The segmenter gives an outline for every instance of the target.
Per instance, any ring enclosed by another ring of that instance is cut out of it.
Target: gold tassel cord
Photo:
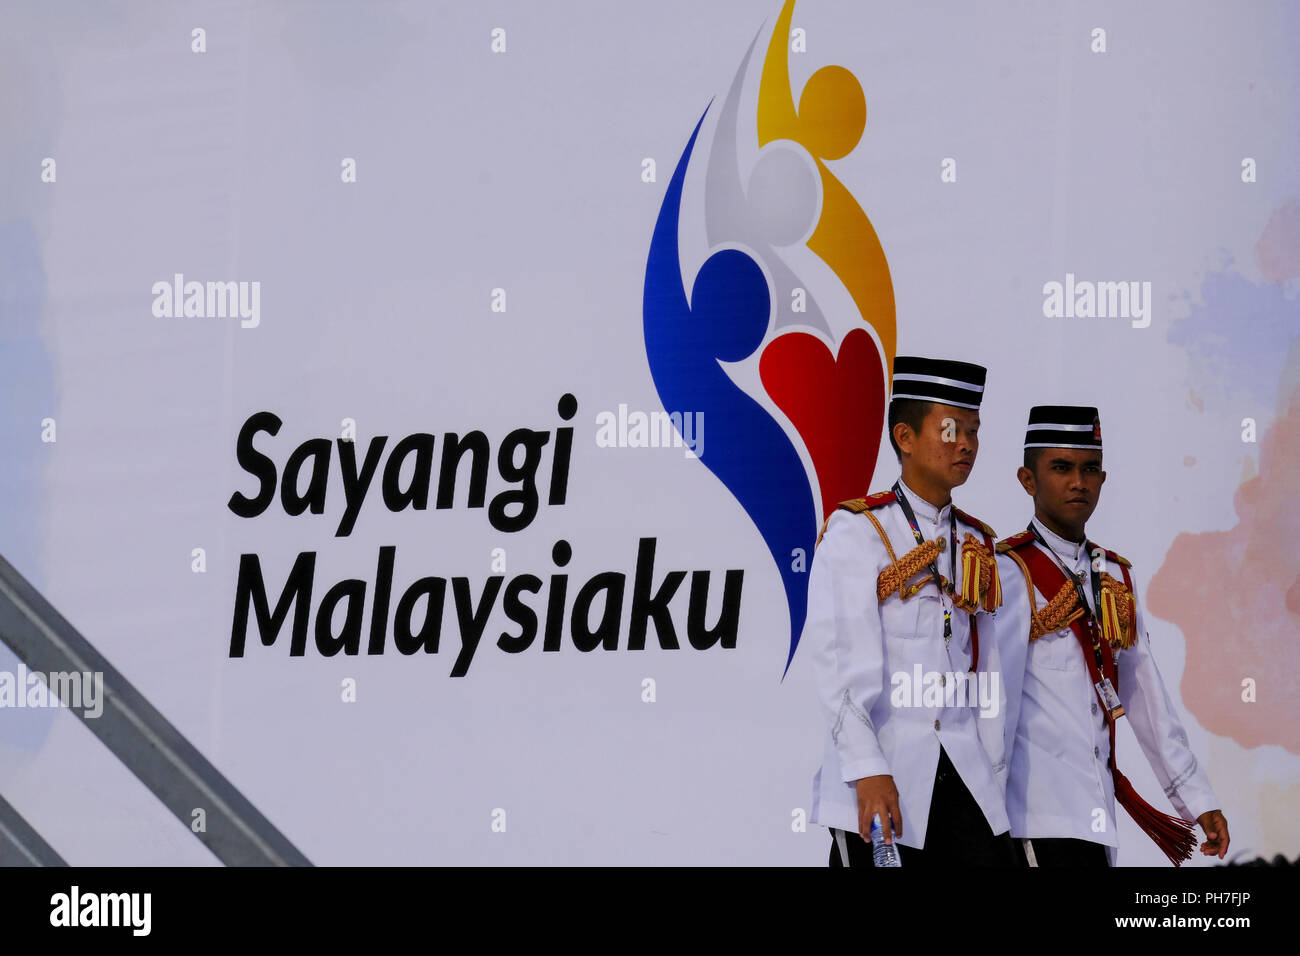
[[[938,542],[931,540],[919,545],[881,572],[877,582],[877,598],[882,601],[891,593],[898,593],[902,599],[906,600],[917,593],[925,584],[933,580],[933,575],[929,574],[922,580],[909,587],[906,582],[920,571],[935,561],[940,551]],[[946,584],[941,577],[941,587]]]
[[[1084,610],[1078,606],[1078,596],[1073,586],[1067,580],[1047,605],[1032,612],[1031,621],[1030,642],[1036,640],[1046,634],[1055,632],[1069,626],[1076,620],[1084,616]]]
[[[1001,586],[994,554],[971,534],[967,533],[962,544],[962,587],[959,593],[951,594],[955,606],[970,613],[994,610],[1002,604]],[[908,585],[910,579],[936,561],[941,552],[938,542],[932,540],[915,547],[900,559],[895,559],[891,551],[892,564],[879,575],[877,583],[877,598],[883,601],[888,595],[896,593],[905,601],[935,579],[933,573],[928,573],[918,581]],[[939,581],[939,588],[947,593],[951,583],[941,574]]]
[[[1133,613],[1133,595],[1119,582],[1104,571],[1102,575],[1102,609],[1101,620],[1103,637],[1114,648],[1129,648],[1133,646],[1136,628]],[[1077,592],[1071,582],[1067,581],[1047,605],[1032,612],[1030,640],[1035,640],[1044,635],[1063,629],[1085,614],[1080,606]]]

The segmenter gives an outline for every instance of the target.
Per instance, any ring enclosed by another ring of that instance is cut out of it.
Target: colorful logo
[[[710,431],[707,451],[699,460],[725,485],[755,525],[781,573],[789,611],[790,638],[787,671],[806,618],[808,570],[820,523],[841,501],[867,494],[881,440],[896,338],[894,295],[885,253],[866,213],[825,164],[851,154],[866,127],[866,101],[853,73],[840,66],[822,66],[807,81],[796,105],[787,68],[794,0],[787,0],[772,32],[757,80],[757,106],[744,108],[755,97],[749,64],[760,36],[755,36],[719,109],[707,152],[692,176],[691,203],[682,208],[687,174],[712,102],[698,121],[672,176],[656,223],[647,262],[643,312],[646,352],[663,408],[704,413]],[[683,212],[709,253],[688,284],[682,265]]]

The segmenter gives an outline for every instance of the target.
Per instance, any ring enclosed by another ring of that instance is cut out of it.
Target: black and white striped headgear
[[[892,398],[925,401],[978,410],[981,403],[986,376],[986,368],[963,362],[912,356],[896,356],[894,363],[892,390]]]
[[[1024,448],[1068,448],[1101,450],[1102,444],[1098,410],[1094,407],[1046,405],[1033,407],[1030,411],[1024,444]]]

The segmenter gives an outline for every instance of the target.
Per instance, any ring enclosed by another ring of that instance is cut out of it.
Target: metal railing
[[[190,742],[0,555],[0,637],[30,670],[42,673],[99,673],[103,675],[103,713],[89,720],[78,708],[70,709],[129,770],[225,865],[311,866],[310,861],[237,790]],[[0,864],[61,865],[65,862],[8,803],[0,798]],[[206,817],[205,827],[197,833],[191,827],[192,813],[202,807]]]

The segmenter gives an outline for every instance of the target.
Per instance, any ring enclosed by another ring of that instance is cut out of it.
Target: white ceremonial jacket
[[[1005,750],[1011,756],[1006,800],[1013,838],[1077,838],[1107,845],[1112,866],[1118,844],[1113,780],[1108,767],[1110,744],[1107,722],[1079,643],[1070,627],[1044,635],[1031,644],[1029,593],[1023,572],[1009,555],[997,556],[1004,601],[995,616],[995,627],[1008,698]],[[1113,649],[1118,677],[1117,692],[1126,713],[1118,720],[1128,722],[1176,813],[1189,820],[1219,806],[1204,771],[1200,767],[1159,674],[1148,637],[1142,606],[1135,589],[1136,641],[1129,649]],[[1027,546],[1056,554],[1071,574],[1088,573],[1092,561],[1085,544],[1068,542],[1034,520],[1050,551],[1035,542]],[[1123,581],[1122,569],[1107,557],[1105,569],[1117,581]],[[1132,779],[1126,767],[1137,756],[1120,754],[1119,769]],[[1083,588],[1089,607],[1095,611],[1089,578]],[[1158,810],[1158,794],[1140,794]],[[1048,600],[1035,589],[1036,606],[1041,609]]]
[[[1009,829],[1004,800],[1006,777],[1003,734],[1006,693],[998,674],[997,647],[989,613],[978,612],[980,675],[967,675],[971,663],[970,618],[966,610],[952,609],[952,637],[947,647],[943,637],[943,606],[950,603],[931,582],[905,602],[895,593],[877,600],[877,578],[892,563],[879,534],[866,515],[838,510],[830,517],[810,570],[808,616],[800,643],[812,660],[828,731],[822,765],[814,778],[811,820],[824,826],[858,832],[856,779],[890,773],[898,791],[903,830],[899,844],[923,849],[941,744],[996,835]],[[917,544],[900,505],[896,502],[873,509],[900,561]],[[950,536],[950,508],[937,509],[903,486],[926,541]],[[957,521],[959,545],[968,532],[982,542],[982,529]],[[939,573],[952,578],[947,550],[939,558]],[[961,565],[959,550],[955,577],[960,587]]]

